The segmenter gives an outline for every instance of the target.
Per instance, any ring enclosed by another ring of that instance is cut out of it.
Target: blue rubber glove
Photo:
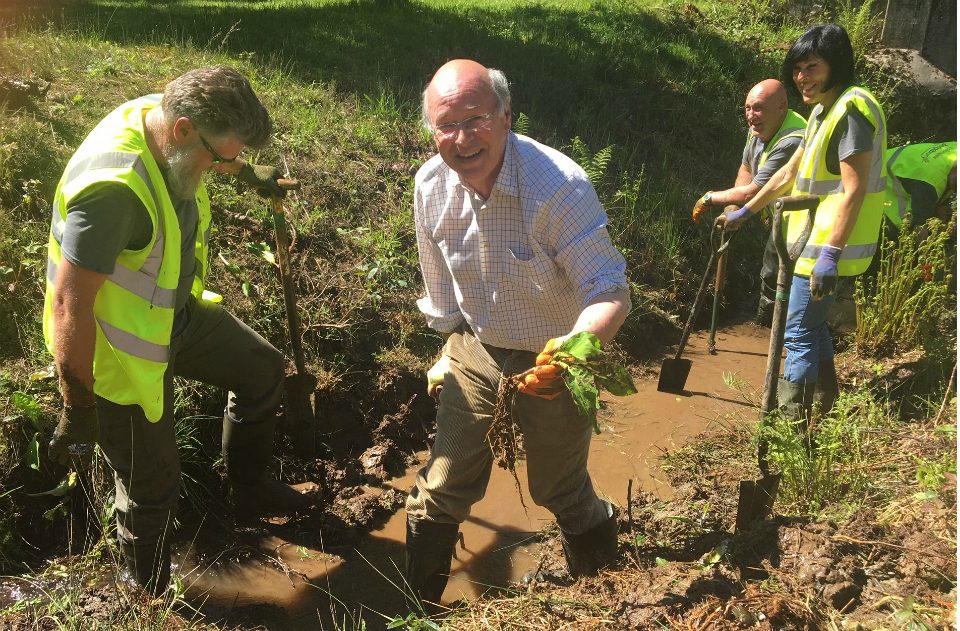
[[[817,300],[835,293],[838,279],[838,264],[843,249],[828,245],[823,245],[810,275],[810,291],[813,299]]]
[[[726,231],[734,231],[738,229],[740,225],[752,217],[754,215],[746,205],[736,210],[721,214],[717,219],[717,225],[721,227]]]

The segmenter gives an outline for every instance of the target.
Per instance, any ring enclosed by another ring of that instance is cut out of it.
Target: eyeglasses
[[[434,135],[439,138],[445,140],[456,138],[461,130],[465,133],[471,133],[483,130],[488,130],[494,116],[493,112],[484,114],[473,116],[459,122],[436,125],[433,130]]]
[[[238,155],[228,159],[221,156],[198,131],[198,137],[205,148],[212,156],[214,164],[231,163],[235,161],[239,156],[239,153]]]

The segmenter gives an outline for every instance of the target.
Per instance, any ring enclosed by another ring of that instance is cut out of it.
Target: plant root
[[[501,377],[492,421],[486,436],[494,461],[500,468],[505,469],[512,474],[520,497],[521,504],[526,512],[527,510],[522,490],[516,470],[516,462],[523,449],[522,435],[513,418],[512,410],[515,397],[518,391],[518,387],[523,377],[522,373],[518,375]]]

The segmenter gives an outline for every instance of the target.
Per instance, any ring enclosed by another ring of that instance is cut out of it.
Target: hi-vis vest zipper
[[[147,419],[156,423],[163,414],[163,377],[168,365],[177,286],[179,281],[181,232],[174,208],[159,168],[146,144],[143,119],[146,112],[160,104],[161,95],[155,94],[125,103],[106,116],[81,144],[67,166],[55,192],[49,241],[43,328],[47,349],[54,353],[52,296],[57,270],[61,262],[61,246],[68,207],[71,201],[90,187],[106,182],[120,183],[130,188],[144,204],[153,224],[151,241],[141,251],[124,250],[118,258],[115,269],[98,292],[94,307],[96,338],[93,369],[95,394],[120,405],[140,404]],[[201,182],[196,195],[199,218],[196,247],[197,273],[191,292],[199,299],[203,293],[203,281],[208,265],[208,246],[211,217],[209,199]]]
[[[886,163],[888,175],[887,191],[892,203],[886,210],[887,216],[893,224],[899,227],[912,208],[911,198],[899,181],[900,177],[926,182],[934,187],[938,200],[942,198],[946,189],[950,172],[957,160],[957,142],[952,141],[939,143],[919,143],[888,149],[886,156]]]
[[[838,266],[838,273],[842,276],[858,275],[866,270],[876,252],[880,226],[885,206],[889,201],[886,192],[886,165],[884,157],[887,140],[887,131],[884,113],[873,95],[864,88],[854,85],[842,93],[818,127],[817,118],[823,107],[818,104],[811,113],[805,133],[805,146],[791,195],[810,194],[819,196],[820,201],[811,235],[796,265],[795,274],[806,276],[810,274],[822,247],[826,244],[835,222],[838,208],[844,192],[840,175],[830,173],[827,168],[827,153],[829,141],[837,125],[846,114],[848,108],[857,108],[874,126],[872,160],[866,184],[866,193],[854,227],[843,251]],[[788,223],[787,242],[790,247],[795,243],[806,219],[804,210],[792,214]]]

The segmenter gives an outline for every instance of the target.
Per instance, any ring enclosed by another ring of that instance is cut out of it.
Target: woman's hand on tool
[[[824,244],[821,249],[810,275],[810,289],[811,297],[815,300],[819,300],[834,293],[836,289],[838,278],[838,265],[842,252],[842,248]]]
[[[745,206],[731,212],[726,212],[718,216],[716,220],[716,226],[726,231],[734,231],[739,229],[740,225],[751,218],[753,214],[749,207]]]

